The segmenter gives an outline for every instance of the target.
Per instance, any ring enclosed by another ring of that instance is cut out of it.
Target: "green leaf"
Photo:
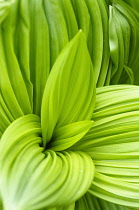
[[[17,2],[15,2],[11,8],[10,12],[7,17],[2,23],[0,26],[0,53],[1,73],[1,94],[4,101],[10,112],[17,118],[16,116],[20,116],[24,114],[28,114],[32,112],[31,100],[30,99],[28,90],[18,63],[17,57],[16,57],[14,49],[14,43],[13,36],[15,32],[16,27],[17,9]]]
[[[122,31],[121,25],[119,20],[120,18],[120,16],[117,12],[115,8],[115,7],[110,6],[110,12],[109,29],[109,34],[110,52],[111,58],[113,62],[111,74],[111,84],[117,84],[122,73],[123,68],[124,64],[124,43]]]
[[[57,4],[59,4],[63,14],[66,24],[67,31],[68,33],[68,37],[70,41],[77,33],[79,28],[80,30],[80,27],[78,27],[77,18],[76,19],[76,14],[72,6],[72,1],[68,0],[61,0],[57,2],[59,3]]]
[[[6,17],[8,13],[12,3],[13,3],[13,1],[9,1],[1,0],[0,3],[0,25],[2,22]]]
[[[47,207],[64,206],[70,204],[81,197],[89,188],[93,179],[95,170],[93,162],[89,156],[82,152],[55,152],[51,150],[45,151],[43,147],[41,147],[42,142],[41,135],[41,130],[39,117],[35,115],[26,115],[14,121],[6,130],[2,137],[0,144],[0,194],[2,198],[4,209],[23,209],[21,210],[30,209],[39,209]]]
[[[139,14],[139,1],[137,0],[131,0],[133,1],[128,0],[124,0],[124,2],[125,2],[135,9]]]
[[[97,83],[97,87],[99,87],[104,86],[104,85],[106,78],[108,70],[109,60],[110,56],[109,43],[109,29],[108,14],[108,10],[105,0],[97,0],[98,2],[98,3],[100,10],[102,22],[103,34],[103,49],[102,60],[101,67],[98,80]]]
[[[13,8],[16,7],[16,9],[14,12],[13,17],[15,13],[16,14],[15,25],[16,26],[14,32],[17,35],[13,37],[14,47],[14,52],[16,57],[18,61],[18,65],[19,65],[22,76],[27,89],[30,102],[32,109],[33,107],[33,86],[30,80],[30,57],[29,53],[30,47],[30,23],[29,12],[30,14],[29,8],[29,4],[27,0],[19,0],[21,1],[15,0],[15,3]]]
[[[85,152],[91,156],[94,161],[96,168],[96,175],[89,192],[98,197],[111,202],[116,203],[120,205],[125,205],[133,207],[138,207],[139,199],[138,193],[139,179],[139,121],[139,86],[117,85],[119,86],[112,86],[97,88],[96,105],[95,111],[93,115],[94,125],[84,137],[78,142],[69,149],[76,150],[81,150]]]
[[[114,86],[110,86],[101,88],[97,88],[97,99],[95,109],[93,114],[93,118],[103,118],[108,116],[112,116],[116,114],[125,113],[131,111],[138,111],[139,107],[139,87],[137,86],[128,86],[122,85],[116,86],[116,85]]]
[[[71,0],[72,5],[73,7],[77,22],[78,26],[78,28],[83,30],[83,31],[86,36],[87,39],[88,37],[89,30],[90,24],[90,15],[86,4],[84,0],[75,0],[77,1]]]
[[[55,129],[54,134],[53,132],[53,137],[50,142],[48,147],[54,151],[59,151],[64,150],[71,146],[77,142],[89,131],[93,124],[93,122],[91,121],[80,121]]]
[[[139,24],[139,13],[137,13],[134,9],[124,2],[122,1],[116,0],[115,6],[116,8],[128,22],[130,26],[131,33],[130,40],[129,57],[128,64],[127,62],[128,67],[129,67],[133,70],[134,74],[135,81],[134,84],[139,85],[138,69],[139,63],[139,50],[138,46],[139,38],[139,30],[138,32]]]
[[[50,70],[50,48],[49,37],[50,39],[49,32],[48,21],[47,21],[44,10],[43,1],[41,0],[37,1],[31,0],[29,1],[27,0],[26,3],[29,9],[28,8],[29,11],[27,15],[29,16],[29,21],[27,19],[27,23],[30,21],[30,25],[28,31],[30,32],[29,37],[29,42],[26,46],[31,49],[27,50],[25,49],[29,54],[30,75],[30,79],[33,84],[33,113],[40,115],[41,109],[42,98],[44,89]],[[25,17],[25,12],[23,11],[27,11],[25,3],[25,1],[23,0],[21,2],[21,22],[19,30],[20,32],[20,37],[19,44],[20,42],[19,49],[19,53],[24,42],[23,41],[23,32],[22,32],[25,26],[23,25],[25,21],[24,22],[22,21],[23,17],[22,18],[23,14]],[[22,62],[24,62],[23,59]]]
[[[42,210],[45,210],[75,210],[75,203],[72,203],[72,204],[60,207],[49,208],[49,209],[48,208],[46,209],[46,208]]]
[[[130,207],[139,207],[139,188],[138,184],[136,184],[119,180],[119,179],[107,176],[96,172],[94,180],[92,183],[92,185],[89,190],[90,193],[100,198],[111,202]]]
[[[84,196],[75,203],[75,210],[81,210],[79,209],[86,210],[103,210],[101,209],[106,210],[130,210],[127,207],[119,205],[109,202],[106,201],[102,199],[100,199],[96,197],[89,193],[86,193]]]
[[[68,34],[66,22],[60,6],[59,1],[55,0],[44,0],[44,2],[43,4],[46,17],[46,19],[48,23],[49,30],[49,34],[50,54],[50,67],[51,69],[54,63],[64,46],[68,43],[69,39],[68,38]]]
[[[74,122],[91,119],[95,101],[95,82],[94,73],[91,61],[88,52],[83,32],[80,31],[75,37],[65,48],[60,55],[55,63],[47,81],[43,97],[41,117],[42,125],[43,142],[45,147],[47,142],[51,139],[55,127],[60,127]]]
[[[72,148],[73,149],[85,150],[87,152],[95,150],[94,149],[95,146],[99,146],[119,143],[119,144],[127,142],[128,143],[135,141],[137,144],[139,125],[139,86],[117,85],[119,86],[113,85],[115,86],[110,86],[99,88],[97,88],[96,105],[93,115],[94,122],[93,126],[89,131],[80,141],[75,144]],[[96,154],[92,152],[91,156]],[[99,155],[98,153],[98,157],[100,157]]]
[[[87,40],[89,52],[92,60],[95,73],[96,80],[96,84],[97,82],[99,77],[101,66],[102,61],[103,45],[103,32],[102,23],[102,19],[98,2],[96,1],[98,0],[85,0],[85,2],[87,6],[90,16],[90,27],[89,31],[88,40]]]

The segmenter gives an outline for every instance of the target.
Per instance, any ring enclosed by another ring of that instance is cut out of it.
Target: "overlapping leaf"
[[[49,30],[50,36],[49,35],[50,51],[51,55],[50,60],[50,67],[52,67],[56,59],[63,48],[68,42],[68,33],[64,16],[60,7],[60,5],[58,1],[56,0],[48,0],[50,1],[45,0],[44,1],[43,6],[44,4],[44,9],[47,21],[48,21]]]
[[[79,198],[86,192],[90,185],[92,181],[94,174],[94,166],[93,162],[89,156],[82,152],[59,152],[55,153],[53,150],[44,151],[44,148],[40,146],[42,145],[41,132],[40,121],[37,115],[26,115],[14,121],[6,130],[2,137],[0,145],[0,193],[3,201],[4,209],[39,209],[45,207],[52,207],[65,205],[69,204],[73,202]]]
[[[93,112],[95,100],[95,86],[123,83],[139,85],[138,69],[139,65],[139,26],[138,1],[120,0],[75,0],[51,0],[47,1],[39,0],[20,0],[8,1],[0,0],[0,77],[1,87],[0,98],[1,103],[0,110],[0,135],[2,139],[0,143],[0,209],[3,209],[1,202],[2,201],[5,209],[47,209],[51,210],[98,209],[128,209],[120,205],[129,206],[139,209],[139,90],[137,86],[110,86],[97,89],[97,99],[94,114]],[[42,137],[40,119],[35,115],[22,116],[33,112],[40,115],[42,105],[42,121],[43,141]],[[67,46],[60,55],[60,53],[64,47],[80,28],[84,30],[85,36],[80,32]],[[84,153],[89,154],[94,161],[97,172],[88,193],[84,195],[90,185],[94,175],[94,166],[90,157]],[[111,58],[109,58],[109,52],[108,39],[109,39]],[[70,150],[81,150],[85,152],[71,152]],[[48,80],[48,74],[53,65],[52,71]],[[94,76],[91,60],[92,60],[95,72]],[[110,34],[108,36],[108,17]],[[86,45],[86,40],[88,45],[89,54]],[[110,16],[107,14],[110,7]],[[45,90],[42,104],[44,86]],[[46,151],[43,146],[50,149]],[[91,119],[95,120],[93,124]]]
[[[77,22],[76,14],[72,5],[72,2],[69,0],[61,0],[58,2],[64,17],[66,24],[67,31],[69,40],[71,40],[77,33],[80,28],[78,25],[78,20]]]
[[[0,53],[1,51],[1,84],[2,94],[6,103],[9,103],[8,96],[12,98],[14,98],[10,96],[13,94],[9,94],[6,92],[12,88],[13,91],[17,101],[23,112],[24,113],[30,113],[32,109],[32,104],[29,92],[25,82],[21,71],[20,70],[19,64],[15,54],[14,47],[14,41],[13,37],[15,33],[16,28],[17,12],[18,6],[16,0],[11,8],[10,12],[7,17],[3,22],[1,25],[0,40],[0,44],[1,48]],[[19,93],[23,92],[22,93],[22,94]]]
[[[109,40],[108,31],[109,31],[108,24],[108,10],[105,0],[98,0],[98,4],[100,8],[100,12],[102,17],[102,21],[103,35],[103,49],[102,60],[100,72],[99,77],[97,83],[97,87],[100,87],[105,85],[103,84],[109,85],[108,78],[107,80],[108,74],[108,68],[110,56],[109,44]]]
[[[15,20],[16,22],[17,8],[17,2],[14,2],[6,19],[1,23],[0,28],[0,63],[1,65],[0,70],[1,72],[0,77],[1,75],[0,81],[1,91],[0,95],[1,105],[1,114],[0,114],[2,119],[1,123],[2,133],[6,128],[9,124],[11,122],[24,114],[32,113],[32,104],[28,89],[25,82],[21,71],[20,70],[19,64],[15,54],[14,47],[14,42],[13,37],[16,29]]]
[[[49,32],[48,25],[43,6],[42,0],[36,1],[20,0],[18,4],[18,10],[19,14],[18,16],[18,20],[16,24],[15,50],[16,56],[17,56],[21,71],[23,75],[25,83],[30,91],[30,95],[34,94],[31,98],[33,105],[33,113],[40,115],[40,111],[41,107],[42,97],[47,78],[49,74],[50,68],[50,58],[49,53],[50,55],[49,44]],[[33,89],[31,88],[31,84],[33,84]]]
[[[84,151],[90,155],[94,161],[96,168],[97,174],[96,172],[95,178],[89,191],[94,195],[108,201],[119,204],[134,207],[139,207],[139,163],[139,119],[139,86],[118,86],[112,86],[100,88],[97,89],[96,105],[95,110],[93,115],[94,125],[86,135],[76,144],[71,148],[74,150],[78,149]]]
[[[55,130],[53,134],[53,139],[52,137],[50,144],[49,142],[49,146],[52,150],[56,151],[59,151],[64,150],[73,145],[77,142],[89,131],[93,124],[94,123],[90,120],[86,121],[81,121],[70,124],[56,129]]]
[[[97,198],[89,193],[86,193],[85,196],[84,196],[75,203],[75,210],[81,210],[79,209],[86,210],[110,210],[114,209],[119,210],[128,210],[130,209],[123,206],[114,204],[115,203],[108,202],[102,199]]]
[[[133,84],[131,83],[138,85],[139,83],[138,77],[139,55],[139,50],[138,46],[139,38],[139,14],[131,7],[127,4],[122,1],[116,0],[114,2],[114,3],[113,7],[110,7],[110,39],[110,46],[111,56],[113,63],[111,84],[124,83]]]
[[[55,127],[60,127],[74,122],[91,119],[95,101],[95,82],[94,73],[91,61],[88,52],[86,44],[85,38],[81,30],[74,39],[67,46],[60,55],[55,63],[47,81],[43,97],[41,118],[42,122],[42,130],[44,146],[51,138]]]
[[[110,48],[111,58],[113,62],[112,72],[111,77],[111,84],[117,84],[122,73],[124,65],[124,40],[122,31],[122,27],[120,21],[120,16],[117,12],[115,8],[110,6],[110,18],[109,23],[110,33],[109,31],[110,37]],[[129,38],[129,30],[127,30],[127,35]],[[128,49],[128,42],[126,42],[126,45]],[[123,22],[122,24],[124,24]]]
[[[71,0],[72,5],[73,7],[77,22],[78,26],[78,28],[83,30],[85,35],[86,35],[86,38],[88,38],[90,27],[91,22],[90,21],[90,15],[86,4],[84,0],[75,0],[77,1]],[[90,44],[91,46],[91,43]]]
[[[139,185],[137,184],[132,183],[124,181],[122,181],[117,178],[110,177],[99,173],[95,173],[95,178],[90,189],[89,188],[89,192],[98,197],[111,202],[116,203],[130,207],[139,207]]]
[[[92,60],[95,73],[96,80],[96,84],[97,83],[101,67],[102,60],[103,44],[103,32],[102,23],[102,19],[99,6],[97,0],[85,0],[85,2],[87,6],[90,16],[90,22],[91,20],[90,27],[88,38],[88,47]]]

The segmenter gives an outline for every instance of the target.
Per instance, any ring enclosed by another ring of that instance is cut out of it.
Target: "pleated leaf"
[[[128,22],[129,23],[131,32],[130,39],[129,57],[128,62],[127,64],[129,68],[133,71],[135,82],[134,80],[134,84],[139,85],[138,69],[139,63],[139,49],[138,45],[139,39],[139,30],[138,32],[139,24],[139,13],[138,13],[130,6],[124,2],[122,1],[116,0],[115,5],[116,9],[123,15]],[[126,34],[128,31],[129,30],[126,30]],[[125,27],[124,24],[123,27]]]
[[[42,0],[36,1],[32,0],[30,1],[26,1],[26,5],[27,3],[29,8],[30,28],[30,38],[29,36],[30,41],[28,45],[29,45],[30,49],[29,54],[30,58],[29,62],[30,66],[30,75],[31,79],[30,79],[33,84],[33,112],[34,114],[38,114],[40,117],[42,98],[44,89],[50,70],[50,50],[49,33],[50,29],[48,27],[48,21],[47,21]],[[22,39],[21,37],[20,44],[20,50],[22,46]],[[23,9],[21,10],[26,11],[25,5]],[[23,0],[22,5],[25,1]]]
[[[16,4],[16,10],[13,12],[18,14],[16,14],[17,17],[15,21],[15,32],[13,33],[17,34],[13,37],[14,46],[14,50],[16,57],[18,61],[18,65],[19,65],[22,76],[27,89],[31,106],[33,109],[33,86],[30,80],[30,57],[29,53],[30,47],[30,23],[29,12],[30,14],[29,6],[29,2],[26,0],[19,0],[21,1],[16,0],[15,3],[14,8]]]
[[[78,28],[78,24],[75,11],[74,10],[72,5],[72,1],[68,0],[61,0],[58,2],[62,11],[66,24],[67,31],[69,40],[71,40],[77,33],[80,28],[79,26]]]
[[[91,121],[79,121],[59,128],[55,129],[55,130],[53,134],[53,138],[51,140],[49,144],[49,148],[50,148],[55,151],[59,151],[64,150],[71,146],[77,142],[89,131],[93,124],[93,122]]]
[[[79,209],[86,210],[129,210],[129,208],[109,202],[106,201],[102,199],[100,199],[96,197],[89,193],[86,193],[84,196],[75,203],[75,210],[81,210]]]
[[[87,191],[90,186],[94,176],[94,165],[92,160],[89,156],[82,152],[55,152],[51,150],[45,151],[43,147],[41,147],[42,143],[40,121],[39,117],[35,115],[26,115],[14,121],[6,130],[2,137],[0,144],[0,194],[2,198],[4,209],[39,209],[48,207],[63,206],[70,204],[81,197]]]
[[[85,0],[85,2],[87,6],[90,16],[90,29],[89,31],[87,43],[88,43],[88,47],[93,64],[94,70],[95,71],[96,83],[97,83],[99,77],[101,66],[102,61],[103,45],[103,32],[102,23],[102,19],[98,2],[96,1],[98,0]]]
[[[109,27],[108,14],[108,10],[105,0],[97,0],[98,2],[98,3],[100,10],[102,22],[103,34],[103,49],[102,60],[101,67],[98,80],[97,83],[97,87],[99,87],[104,86],[106,78],[107,78],[108,70],[109,60],[110,56],[109,43],[109,35],[108,37],[109,31]]]
[[[139,185],[137,184],[132,183],[119,180],[119,179],[111,177],[101,174],[97,172],[95,175],[94,181],[92,182],[92,186],[90,187],[89,192],[95,196],[96,196],[100,198],[111,202],[130,207],[139,207]]]
[[[124,41],[122,32],[122,28],[120,22],[120,16],[121,15],[117,14],[115,7],[111,7],[110,5],[110,12],[109,29],[109,33],[110,39],[109,37],[111,59],[112,59],[113,63],[113,65],[111,75],[111,84],[117,84],[119,80],[123,70],[124,64]],[[127,42],[126,44],[128,44]]]
[[[86,35],[86,38],[88,38],[88,35],[90,27],[90,15],[86,4],[84,0],[75,0],[77,1],[71,0],[72,5],[73,7],[77,22],[78,26],[78,28],[83,30],[85,35]]]
[[[1,87],[1,92],[0,94],[2,107],[1,107],[3,111],[1,112],[2,116],[3,119],[7,121],[12,121],[17,118],[23,116],[21,115],[32,113],[32,106],[30,96],[28,90],[18,63],[14,49],[14,43],[13,36],[15,32],[16,28],[17,8],[17,2],[15,1],[10,10],[10,12],[6,18],[2,23],[0,26],[0,53],[1,75],[1,79],[0,83]],[[6,125],[5,123],[4,129],[6,129]]]
[[[96,178],[93,183],[89,191],[94,195],[105,200],[122,205],[133,207],[138,207],[139,201],[138,197],[139,189],[139,121],[139,90],[138,86],[130,86],[126,85],[124,86],[112,86],[100,88],[97,89],[96,107],[93,119],[94,121],[94,125],[89,131],[81,140],[71,147],[74,150],[81,150],[85,152],[91,156],[94,161],[96,168]],[[96,115],[98,111],[99,115]]]
[[[46,17],[46,19],[48,23],[49,31],[49,35],[50,53],[50,67],[51,69],[53,65],[58,56],[63,48],[68,42],[69,41],[68,36],[68,32],[65,19],[61,8],[58,0],[44,0],[44,2],[43,4]]]
[[[97,88],[96,105],[93,115],[94,122],[93,126],[89,131],[80,141],[73,145],[72,149],[81,149],[86,150],[86,152],[92,151],[95,149],[94,147],[110,145],[111,144],[115,144],[119,143],[119,145],[123,143],[129,143],[136,142],[137,145],[139,130],[139,86],[132,86],[124,85],[118,86],[114,85],[116,86],[112,86]],[[98,158],[102,158],[98,154]],[[92,152],[93,156],[96,154]],[[111,148],[110,151],[112,154]],[[120,149],[124,149],[123,147]]]
[[[135,9],[139,14],[139,1],[135,0],[129,1],[131,0],[124,0],[124,2],[125,2]]]
[[[55,127],[60,127],[74,122],[91,119],[94,107],[95,99],[95,88],[94,73],[91,61],[88,52],[83,32],[80,31],[75,37],[65,48],[60,55],[55,63],[47,81],[43,97],[41,114],[42,126],[43,142],[45,147],[46,144],[51,138]]]
[[[94,112],[93,114],[93,118],[98,119],[103,117],[112,116],[116,114],[125,113],[131,111],[138,111],[139,109],[139,88],[138,86],[120,85],[113,85],[115,86],[110,86],[101,88],[97,88],[97,99]]]
[[[14,1],[9,1],[1,0],[0,3],[0,25],[3,20],[4,20],[8,13],[11,5],[13,2]]]

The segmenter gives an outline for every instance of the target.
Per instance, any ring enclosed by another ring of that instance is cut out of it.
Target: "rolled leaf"
[[[51,150],[44,151],[42,145],[40,121],[39,117],[35,115],[26,115],[16,120],[7,128],[2,137],[0,144],[0,193],[4,207],[4,209],[39,209],[51,207],[65,206],[72,203],[86,193],[92,182],[94,175],[95,168],[92,160],[89,156],[82,152],[55,152]]]

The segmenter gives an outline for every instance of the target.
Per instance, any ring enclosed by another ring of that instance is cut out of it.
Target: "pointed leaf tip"
[[[44,146],[46,146],[46,142],[49,142],[52,137],[55,127],[61,127],[78,121],[89,120],[91,119],[94,107],[95,101],[95,79],[94,72],[91,60],[88,51],[84,34],[81,29],[76,36],[72,39],[59,56],[54,65],[47,81],[44,92],[43,96],[41,112],[41,119],[43,139]]]

